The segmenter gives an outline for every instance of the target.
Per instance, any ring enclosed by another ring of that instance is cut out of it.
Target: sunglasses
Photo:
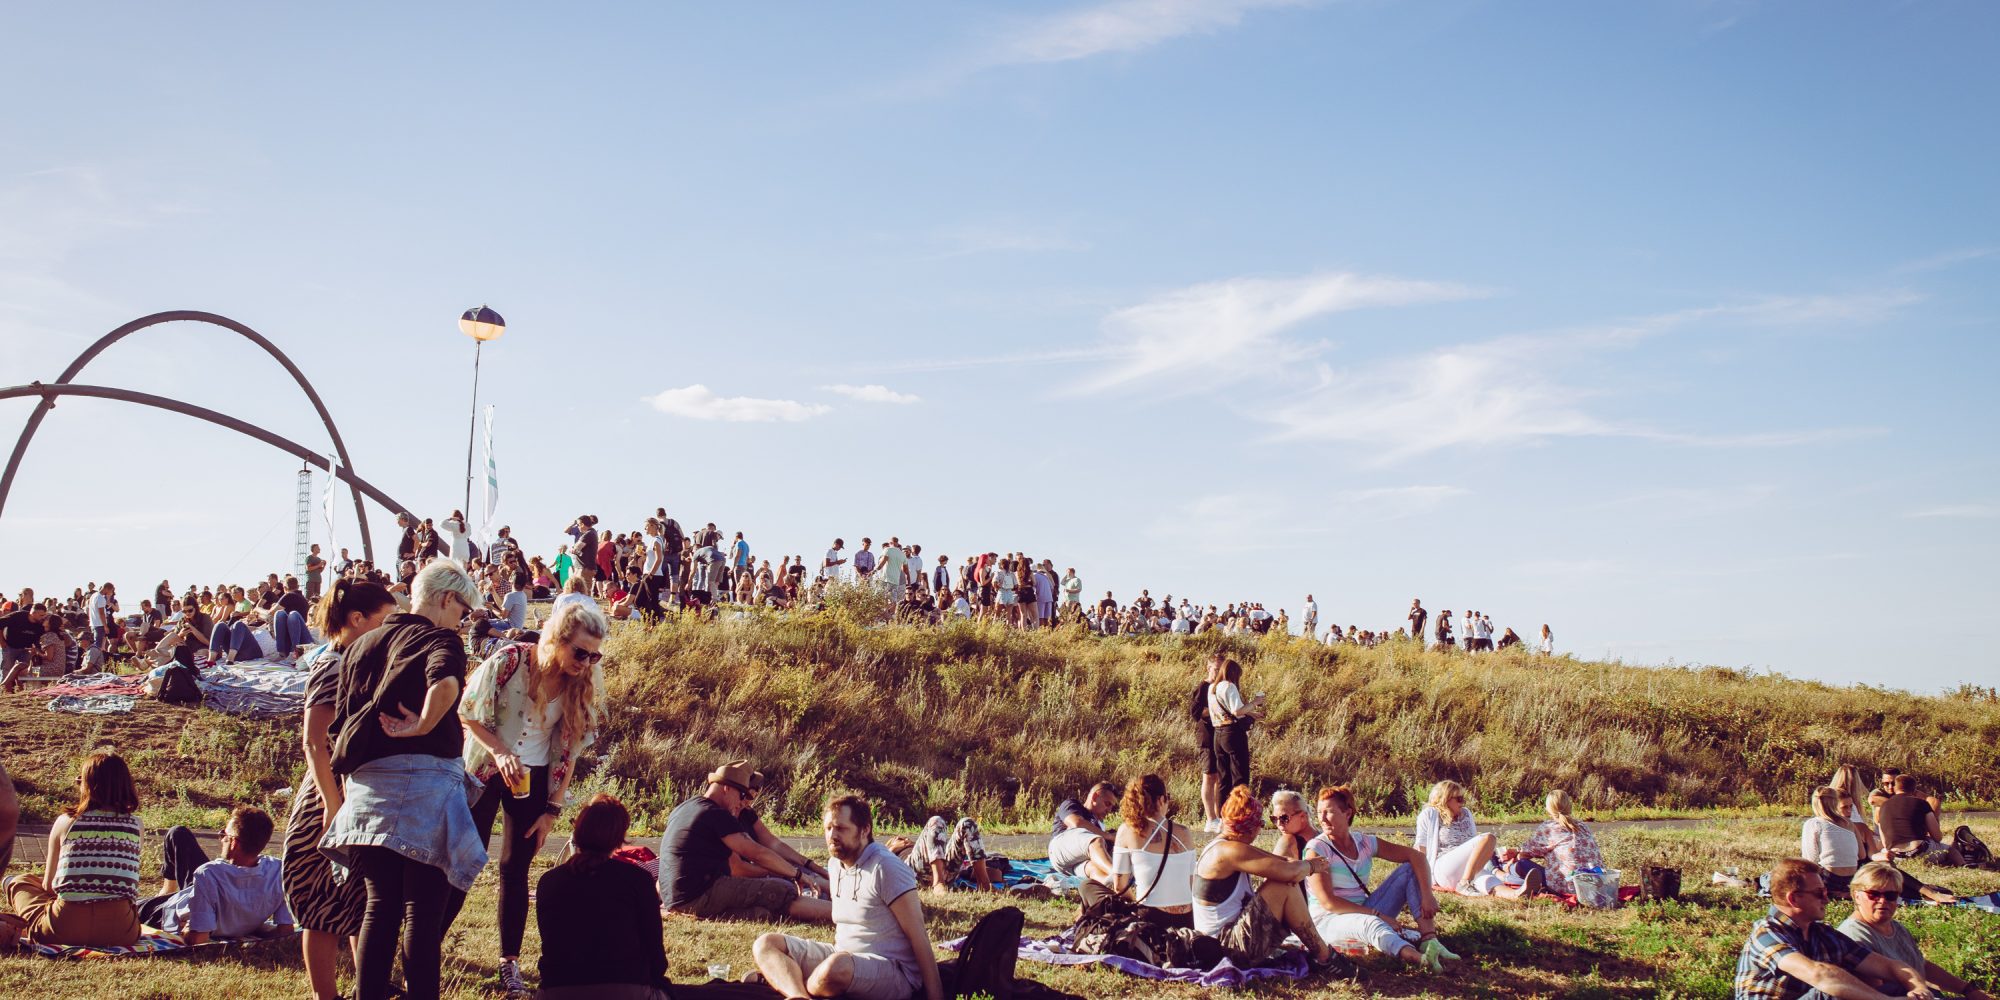
[[[592,665],[602,660],[605,655],[602,651],[594,652],[586,651],[580,647],[573,644],[571,646],[572,653],[578,663],[582,665]]]
[[[1895,891],[1879,890],[1863,890],[1855,890],[1856,895],[1866,897],[1880,903],[1901,904],[1900,893]]]
[[[1294,812],[1290,813],[1274,813],[1270,815],[1270,820],[1273,825],[1281,825],[1292,818],[1301,817],[1305,815],[1303,812]]]

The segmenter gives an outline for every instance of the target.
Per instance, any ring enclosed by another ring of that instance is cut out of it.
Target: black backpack
[[[1969,867],[1982,868],[1990,866],[1993,861],[1992,853],[1986,844],[1967,826],[1959,826],[1954,831],[1946,843],[1958,851],[1965,865]]]
[[[158,696],[158,700],[164,703],[179,704],[200,705],[204,698],[193,670],[179,664],[168,666],[162,678]]]
[[[1021,932],[1024,925],[1024,914],[1019,908],[1010,906],[994,910],[980,919],[967,937],[954,965],[953,974],[946,983],[949,997],[958,1000],[984,995],[996,1000],[1015,1000],[1015,971]]]

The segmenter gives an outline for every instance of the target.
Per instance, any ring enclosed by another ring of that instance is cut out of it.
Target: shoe
[[[1452,952],[1442,944],[1440,939],[1434,937],[1425,940],[1421,948],[1421,954],[1427,968],[1434,972],[1443,972],[1443,962],[1447,960],[1459,960],[1460,956]]]
[[[1541,869],[1531,869],[1524,881],[1523,888],[1520,898],[1524,900],[1533,898],[1545,892],[1545,878]]]
[[[510,998],[524,996],[529,992],[527,987],[521,976],[517,960],[503,959],[499,967],[499,978],[504,993]]]

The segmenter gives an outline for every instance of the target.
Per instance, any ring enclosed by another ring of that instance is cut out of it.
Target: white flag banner
[[[496,461],[494,451],[492,430],[495,407],[489,404],[484,411],[484,444],[483,515],[477,539],[482,551],[489,549],[495,537],[497,529],[496,514],[499,495]]]
[[[327,457],[327,477],[322,504],[322,514],[326,529],[326,546],[323,557],[330,563],[334,561],[339,551],[337,543],[338,488],[340,480],[337,474],[338,458],[330,453]]]

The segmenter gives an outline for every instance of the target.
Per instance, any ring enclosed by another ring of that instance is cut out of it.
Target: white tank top
[[[1113,848],[1113,873],[1132,877],[1131,895],[1135,900],[1144,894],[1143,905],[1156,908],[1179,908],[1193,903],[1192,889],[1197,853],[1191,850],[1163,854],[1156,846],[1163,835],[1171,840],[1171,820],[1156,821],[1145,843],[1136,851],[1120,845]]]

